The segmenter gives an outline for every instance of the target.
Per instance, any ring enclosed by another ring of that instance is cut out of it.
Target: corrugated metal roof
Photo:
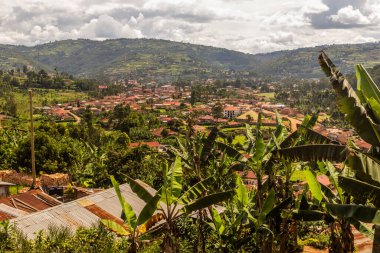
[[[0,204],[0,212],[5,213],[6,213],[12,216],[11,218],[7,218],[9,219],[21,216],[28,214],[27,212],[11,207],[4,204]],[[4,220],[6,220],[5,218]]]
[[[1,181],[0,182],[0,186],[15,186],[15,184],[7,182]]]
[[[14,216],[13,216],[8,213],[0,211],[0,221],[8,220],[14,218],[16,217]]]
[[[117,221],[121,216],[122,210],[119,201],[113,188],[66,203],[37,212],[13,219],[10,222],[14,224],[30,238],[34,238],[36,233],[42,230],[47,230],[51,225],[62,226],[67,226],[72,229],[75,230],[80,227],[90,227],[98,223],[100,219],[105,218],[111,219]],[[124,184],[120,186],[122,194],[126,200],[132,207],[135,212],[139,214],[145,205],[145,202],[142,200],[133,192],[128,184]],[[143,184],[148,191],[152,193],[156,193],[154,189],[145,184]]]
[[[31,190],[17,195],[13,195],[6,198],[0,199],[0,204],[4,204],[10,207],[12,207],[29,213],[38,211],[46,209],[58,205],[62,202],[60,202],[39,189],[34,189],[36,190]]]

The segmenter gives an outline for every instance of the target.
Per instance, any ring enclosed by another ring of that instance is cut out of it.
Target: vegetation
[[[317,52],[326,48],[334,58],[341,59],[338,63],[347,72],[353,71],[352,67],[355,62],[367,62],[368,66],[372,67],[380,63],[377,52],[379,48],[378,43],[369,43],[353,45],[342,45],[320,46],[312,48],[305,48],[287,51],[282,51],[266,54],[251,55],[224,49],[162,40],[146,39],[121,39],[101,41],[81,40],[75,40],[57,41],[33,47],[1,45],[3,58],[1,62],[0,69],[22,69],[23,65],[33,66],[37,69],[44,69],[48,72],[54,72],[54,68],[67,73],[82,76],[94,76],[107,79],[135,79],[139,78],[154,79],[161,81],[176,81],[180,77],[187,80],[227,77],[263,76],[276,76],[280,78],[284,76],[320,77],[318,66],[314,60]]]
[[[338,102],[337,107],[361,138],[372,145],[368,151],[361,150],[350,140],[347,145],[338,144],[312,130],[318,119],[317,114],[306,115],[296,132],[289,133],[277,112],[275,128],[263,128],[262,116],[259,112],[256,126],[246,124],[239,135],[233,136],[215,126],[206,134],[194,130],[192,118],[188,118],[186,127],[164,154],[144,146],[133,148],[129,147],[130,140],[144,140],[150,128],[160,126],[153,111],[141,115],[131,111],[129,107],[118,106],[108,114],[110,120],[102,126],[94,123],[96,119],[88,108],[82,115],[83,120],[78,124],[43,123],[36,127],[36,153],[39,173],[63,171],[69,173],[72,181],[79,185],[103,187],[113,185],[123,211],[121,224],[108,220],[102,220],[98,228],[80,229],[74,233],[64,228],[51,228],[45,235],[42,231],[34,240],[27,240],[22,233],[5,222],[0,225],[1,250],[11,252],[63,252],[94,251],[115,252],[119,251],[140,252],[298,252],[305,244],[328,248],[329,252],[355,252],[354,239],[351,225],[367,236],[374,239],[374,251],[379,244],[380,206],[380,153],[380,90],[363,67],[359,64],[356,70],[357,92],[323,52],[319,58],[321,67],[330,81]],[[29,162],[29,136],[21,130],[13,129],[0,130],[0,167],[27,170]],[[139,213],[121,194],[118,182],[127,182],[135,194],[146,203]],[[210,87],[194,86],[192,102],[196,103],[214,92]],[[149,193],[136,179],[140,179],[156,188],[156,194]],[[322,175],[329,179],[331,187],[321,183],[317,178]],[[320,243],[312,239],[315,233],[319,233]],[[213,114],[220,114],[220,105],[216,105]],[[255,178],[247,179],[242,175],[253,174]],[[374,229],[369,228],[366,223],[375,224]],[[304,185],[297,184],[299,180],[307,181]]]

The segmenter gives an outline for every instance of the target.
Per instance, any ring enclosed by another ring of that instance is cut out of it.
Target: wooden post
[[[32,187],[30,188],[34,189],[35,187],[36,181],[36,177],[35,158],[35,150],[34,137],[34,133],[33,114],[33,107],[32,94],[32,90],[30,89],[28,90],[29,94],[29,98],[30,112],[30,129],[31,147],[31,156],[32,174],[33,178]]]

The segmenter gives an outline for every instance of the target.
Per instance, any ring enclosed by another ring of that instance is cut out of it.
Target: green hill
[[[226,77],[233,75],[234,71],[246,74],[255,74],[259,76],[282,76],[321,77],[321,73],[316,59],[320,50],[324,49],[343,71],[347,73],[352,71],[355,63],[363,62],[370,67],[380,63],[380,43],[345,45],[320,46],[312,48],[308,48],[253,55],[225,49],[163,40],[149,39],[121,39],[98,41],[82,39],[78,40],[67,40],[48,43],[31,47],[7,45],[0,45],[0,68],[6,69],[20,67],[24,64],[38,68],[44,68],[52,71],[56,66],[59,71],[81,76],[106,77],[112,79],[143,77],[160,81],[175,80],[179,77],[184,79]]]

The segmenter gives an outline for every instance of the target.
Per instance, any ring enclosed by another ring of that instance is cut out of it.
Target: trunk
[[[202,242],[201,243],[201,247],[199,251],[200,252],[205,253],[206,251],[206,240],[205,233],[203,225],[205,217],[205,213],[203,212],[206,210],[199,210],[198,213],[199,216],[198,221],[198,241]]]
[[[168,229],[163,241],[162,250],[163,253],[179,253],[179,247],[178,242],[176,236],[176,230],[174,224],[172,224],[171,221],[168,225]]]
[[[136,253],[137,251],[137,247],[138,249],[137,244],[135,238],[132,238],[130,248],[129,246],[128,253]]]
[[[354,247],[354,235],[353,235],[350,223],[344,220],[340,220],[342,221],[336,221],[330,224],[330,233],[329,252],[334,253],[349,253],[354,252],[355,248]]]
[[[380,253],[380,226],[378,225],[374,225],[374,235],[373,248],[372,252],[375,253]]]

